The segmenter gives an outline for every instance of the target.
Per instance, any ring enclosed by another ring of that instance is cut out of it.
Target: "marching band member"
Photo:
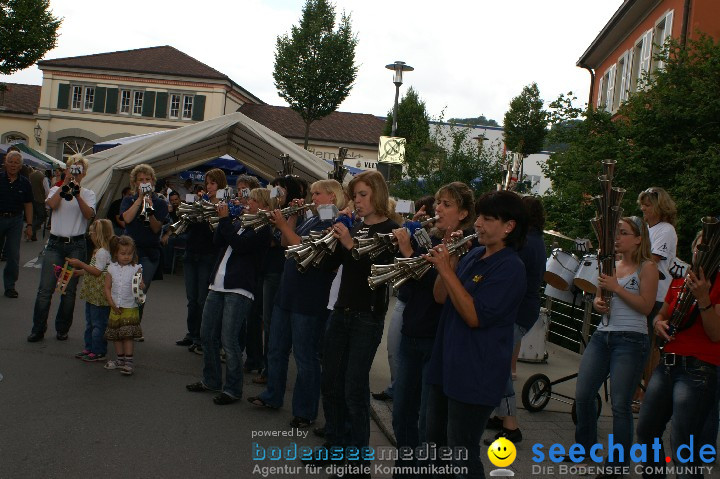
[[[647,225],[638,216],[622,217],[619,223],[615,240],[615,252],[623,258],[616,262],[615,276],[600,274],[599,286],[593,305],[596,310],[604,315],[601,323],[591,338],[583,354],[579,368],[576,389],[576,401],[577,421],[575,440],[588,451],[597,441],[597,409],[596,394],[609,374],[613,417],[613,430],[614,442],[622,445],[625,453],[621,461],[617,454],[606,462],[609,467],[622,466],[628,462],[628,455],[633,439],[633,418],[631,406],[634,391],[641,378],[642,370],[649,351],[649,342],[646,317],[652,309],[655,301],[658,279],[658,270],[651,257]],[[613,292],[612,304],[607,304],[602,298],[602,290]]]
[[[477,218],[474,225],[481,246],[472,250],[460,260],[449,255],[446,247],[442,244],[435,247],[426,258],[436,266],[438,276],[434,285],[435,302],[445,303],[442,312],[426,377],[429,385],[426,440],[439,446],[464,447],[468,451],[467,461],[454,461],[452,466],[467,467],[467,477],[485,477],[480,456],[480,440],[491,412],[499,403],[509,376],[513,344],[513,327],[520,303],[525,292],[525,268],[516,251],[524,243],[527,230],[527,215],[519,195],[509,191],[497,191],[482,195],[476,203]]]
[[[700,465],[699,449],[703,445],[700,436],[706,417],[713,406],[717,381],[717,368],[720,363],[720,272],[709,279],[701,269],[699,276],[689,271],[687,281],[695,302],[686,316],[691,325],[671,336],[668,322],[678,305],[678,297],[686,278],[673,279],[663,306],[653,322],[654,332],[666,342],[660,362],[649,382],[640,413],[637,431],[638,443],[651,445],[656,437],[662,444],[662,436],[668,422],[671,426],[672,451],[677,451],[680,445],[692,445],[693,463],[679,464],[674,454],[675,464],[685,466]],[[678,474],[678,478],[701,477],[703,475]],[[665,477],[665,474],[650,475],[643,473],[644,478]],[[693,254],[696,254],[696,246],[702,239],[700,235],[693,244]],[[664,447],[659,456],[665,459]],[[653,456],[649,455],[649,466]]]
[[[296,261],[291,257],[286,260],[281,283],[272,313],[268,360],[268,381],[266,389],[259,396],[247,398],[252,404],[276,409],[282,407],[285,394],[289,354],[292,349],[297,369],[292,408],[294,418],[290,425],[297,428],[307,427],[314,423],[318,413],[320,390],[321,371],[319,357],[319,350],[327,318],[326,306],[334,273],[318,268],[310,267],[303,273],[299,272]],[[272,214],[272,220],[282,235],[282,246],[300,245],[301,237],[317,231],[325,231],[333,225],[331,220],[321,220],[317,214],[297,227],[297,214],[286,220],[277,208]],[[335,205],[340,211],[346,205],[341,185],[334,179],[316,181],[311,187],[312,201],[315,205]],[[295,202],[300,205],[302,200]]]

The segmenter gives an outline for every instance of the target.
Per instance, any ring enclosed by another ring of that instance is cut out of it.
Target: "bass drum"
[[[518,360],[524,362],[542,363],[547,361],[548,355],[546,348],[546,339],[549,326],[548,311],[545,307],[541,307],[538,319],[533,326],[522,339],[519,353]]]
[[[576,256],[561,249],[557,248],[552,251],[551,255],[548,259],[546,265],[546,271],[543,278],[546,282],[555,288],[560,290],[567,291],[572,283],[580,263]]]
[[[599,269],[598,264],[598,260],[596,255],[585,255],[582,260],[579,268],[573,281],[574,285],[586,293],[595,294],[598,286]]]

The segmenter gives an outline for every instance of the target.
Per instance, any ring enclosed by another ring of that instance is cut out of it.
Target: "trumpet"
[[[153,190],[151,184],[141,184],[139,187],[139,194],[143,196],[143,203],[141,209],[137,216],[147,225],[149,225],[150,221],[150,216],[154,215],[154,210],[152,200],[152,192]]]
[[[252,228],[256,230],[271,224],[270,219],[270,211],[266,210],[258,210],[257,214],[244,214],[241,216],[242,226],[246,228]],[[305,211],[310,208],[315,207],[314,202],[302,205],[294,205],[284,208],[280,211],[284,218],[287,218]]]
[[[358,260],[366,256],[368,256],[373,259],[386,251],[396,251],[398,246],[398,241],[393,233],[376,233],[372,238],[353,238],[353,244],[352,255],[354,259]],[[437,221],[439,217],[435,216],[427,219],[421,222],[406,222],[403,226],[413,235],[418,229],[427,227]]]
[[[371,289],[375,290],[380,286],[386,283],[392,284],[395,288],[399,287],[410,279],[419,280],[434,266],[422,256],[408,258],[396,258],[393,264],[371,266],[371,275],[368,279],[368,283]],[[447,244],[448,252],[451,256],[462,256],[469,251],[471,241],[477,237],[477,233],[474,233]]]
[[[702,227],[702,243],[698,244],[696,254],[694,254],[691,268],[694,274],[699,276],[700,269],[702,269],[706,279],[711,280],[714,276],[720,265],[720,222],[717,218],[708,216],[701,219]],[[690,290],[687,276],[679,294],[676,306],[669,320],[670,329],[669,332],[670,336],[674,336],[676,332],[691,326],[688,322],[688,314],[695,303],[696,299]]]

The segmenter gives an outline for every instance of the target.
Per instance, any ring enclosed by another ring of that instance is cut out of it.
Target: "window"
[[[21,143],[28,144],[28,138],[24,135],[20,133],[16,132],[9,132],[2,135],[1,140],[2,144],[17,143]]]
[[[193,98],[192,96],[184,96],[183,101],[183,119],[192,119]]]
[[[632,50],[628,50],[619,58],[617,72],[618,76],[616,79],[616,90],[614,96],[617,100],[617,109],[624,102],[628,100],[629,96],[630,75],[632,59]]]
[[[641,79],[646,73],[650,71],[652,55],[652,40],[653,30],[651,29],[644,33],[635,44],[632,55],[633,62],[631,68],[631,74],[629,90],[632,91],[637,91],[640,87],[642,83]]]
[[[94,102],[95,91],[95,87],[84,87],[84,95],[83,110],[88,111],[92,111]]]
[[[71,106],[72,110],[80,110],[82,103],[82,96],[83,90],[82,86],[72,86],[72,101]]]
[[[133,106],[132,115],[141,115],[142,112],[144,93],[143,91],[133,91]]]
[[[602,108],[609,112],[613,112],[613,102],[615,90],[615,80],[617,65],[613,65],[607,69],[600,81],[598,88],[598,101],[597,105],[598,109]]]
[[[80,137],[66,137],[59,140],[63,146],[63,161],[66,162],[71,155],[79,154],[87,155],[92,153],[94,143],[88,139]]]
[[[654,39],[652,51],[653,63],[653,71],[663,68],[663,62],[655,58],[662,50],[667,40],[672,34],[672,27],[673,11],[671,10],[661,17],[654,29],[653,35]]]
[[[120,97],[120,107],[119,111],[123,114],[130,114],[131,96],[131,90],[122,89]]]
[[[170,101],[169,114],[169,118],[175,119],[179,118],[179,114],[181,99],[181,95],[177,94],[172,94]]]

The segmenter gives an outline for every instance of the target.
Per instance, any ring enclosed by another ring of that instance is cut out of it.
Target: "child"
[[[128,236],[112,237],[110,245],[113,262],[109,265],[105,281],[105,296],[111,309],[107,328],[105,332],[105,339],[113,341],[117,358],[106,363],[105,368],[109,370],[119,369],[122,374],[133,375],[133,338],[143,337],[140,325],[139,309],[133,293],[133,278],[138,271],[142,271],[142,266],[139,264],[134,241]],[[144,288],[142,281],[139,288]]]
[[[106,219],[98,219],[92,223],[89,229],[91,239],[95,247],[90,263],[87,264],[76,258],[66,258],[69,265],[76,269],[76,274],[84,276],[80,291],[80,298],[86,301],[85,315],[86,323],[84,338],[84,349],[74,356],[87,362],[101,361],[105,357],[107,350],[107,343],[103,336],[107,326],[110,308],[104,294],[105,273],[111,261],[110,251],[110,242],[114,234],[112,223]]]

